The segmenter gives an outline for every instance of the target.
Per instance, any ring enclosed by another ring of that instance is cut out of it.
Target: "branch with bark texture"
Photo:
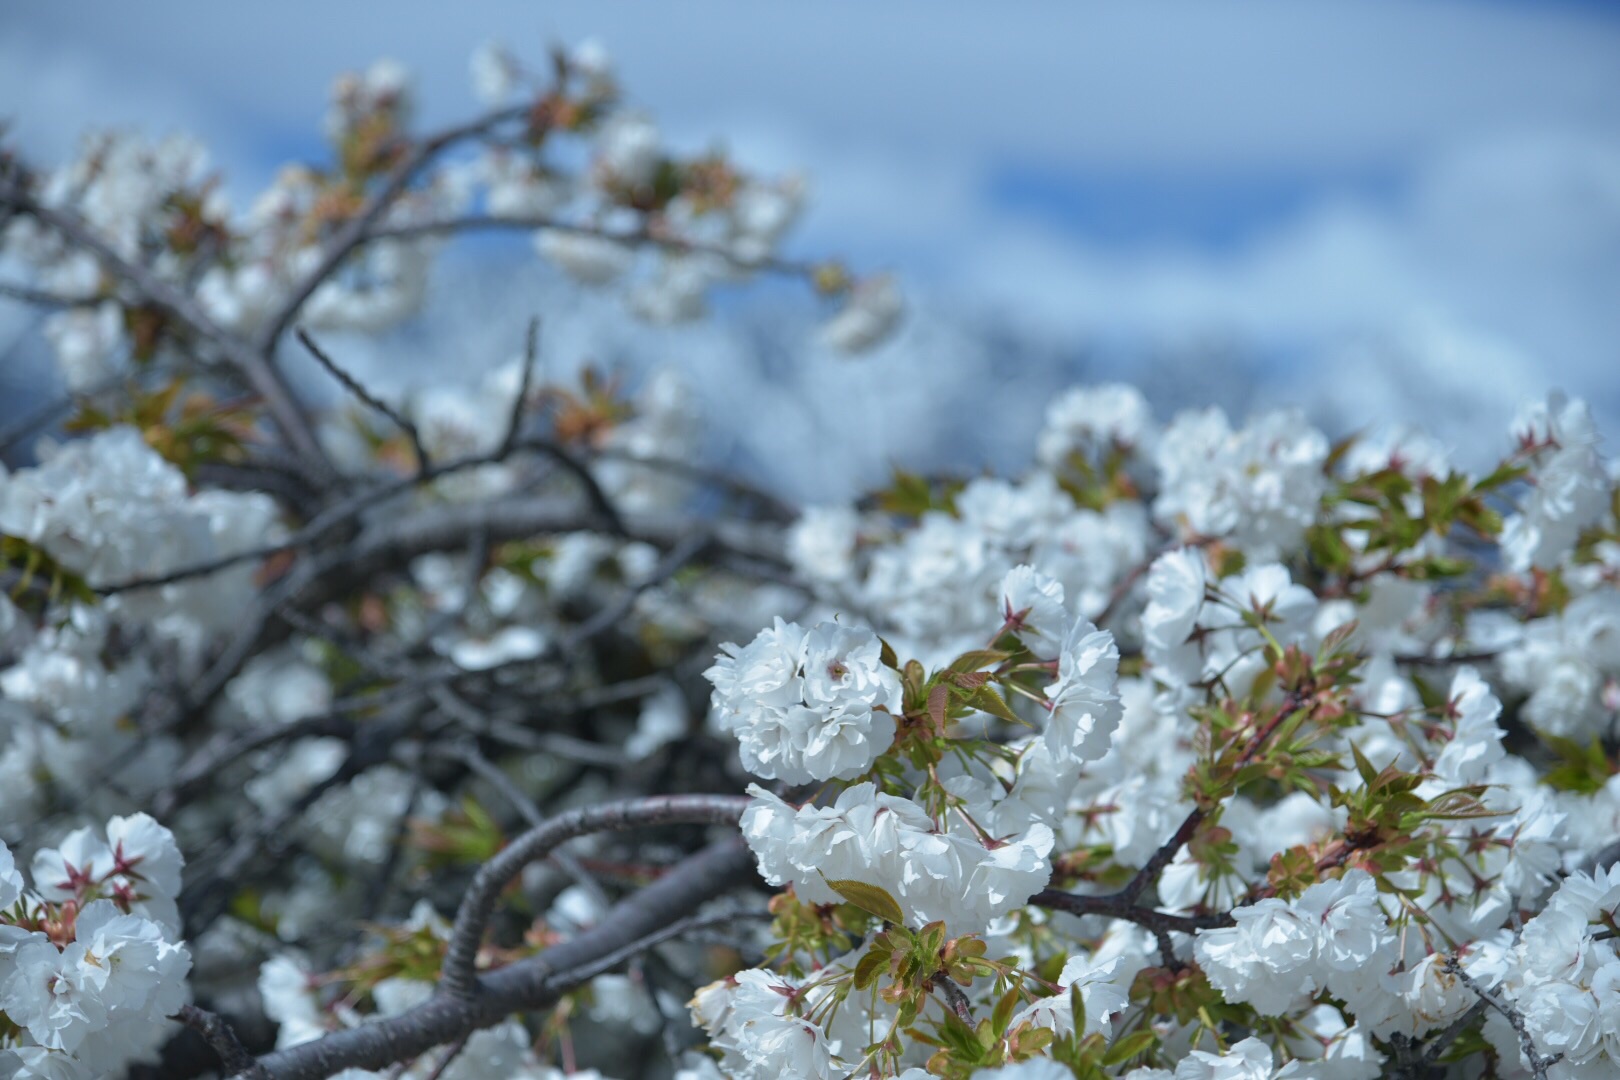
[[[473,994],[478,984],[475,967],[484,932],[501,891],[530,863],[543,858],[563,842],[588,834],[670,824],[700,824],[735,825],[750,802],[747,797],[715,795],[672,795],[614,802],[567,812],[525,832],[481,868],[466,892],[456,916],[442,968],[440,988],[444,994],[464,998]]]
[[[752,855],[739,839],[713,844],[614,906],[600,922],[564,943],[475,979],[467,994],[437,993],[426,1002],[399,1015],[368,1023],[263,1056],[256,1064],[270,1080],[321,1080],[347,1068],[380,1069],[454,1042],[467,1033],[497,1024],[514,1012],[543,1008],[604,970],[603,964],[625,962],[631,955],[663,940],[663,932],[704,903],[756,879]],[[249,1074],[238,1073],[235,1080],[249,1080]]]

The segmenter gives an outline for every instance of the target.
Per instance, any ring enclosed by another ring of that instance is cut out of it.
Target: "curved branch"
[[[672,795],[622,801],[569,811],[523,833],[479,870],[461,902],[450,937],[441,975],[440,990],[453,997],[465,998],[473,995],[478,985],[475,965],[483,934],[501,892],[530,863],[543,858],[565,841],[592,833],[666,824],[736,824],[750,800],[743,796],[699,795]]]
[[[188,1003],[174,1017],[198,1033],[218,1056],[226,1069],[251,1080],[268,1080],[267,1075],[242,1044],[236,1033],[221,1016]]]
[[[620,902],[597,925],[538,955],[509,965],[476,981],[477,992],[465,998],[441,993],[405,1013],[265,1055],[257,1064],[271,1080],[321,1080],[347,1068],[380,1069],[457,1040],[465,1033],[494,1025],[513,1012],[544,1007],[599,972],[598,967],[609,958],[623,958],[625,949],[651,937],[656,945],[663,931],[705,902],[755,878],[753,856],[739,840],[727,840],[692,856],[650,885]]]
[[[417,460],[419,473],[429,467],[429,458],[416,424],[372,393],[356,378],[342,367],[303,330],[299,329],[296,334],[299,341],[320,366],[363,405],[381,415],[404,433],[409,441]]]
[[[609,229],[587,223],[540,216],[505,216],[474,214],[459,217],[409,223],[372,230],[364,240],[401,239],[481,231],[530,231],[543,229],[573,235],[600,239],[632,247],[649,247],[677,254],[699,254],[719,258],[737,270],[756,272],[762,271],[786,276],[814,279],[818,268],[816,264],[773,257],[749,258],[724,245],[691,240],[644,226],[633,229]]]
[[[392,204],[439,153],[458,142],[481,135],[507,121],[524,118],[530,111],[528,106],[516,106],[495,111],[470,122],[447,129],[424,139],[397,165],[368,203],[335,234],[325,247],[319,261],[291,292],[267,322],[255,345],[259,352],[272,356],[278,343],[311,296],[342,264],[352,253],[374,235],[374,229]]]

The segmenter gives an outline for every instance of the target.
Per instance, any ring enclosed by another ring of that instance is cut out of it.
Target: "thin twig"
[[[1547,1080],[1547,1070],[1563,1058],[1562,1054],[1544,1056],[1539,1053],[1522,1017],[1517,1010],[1502,1001],[1500,997],[1482,986],[1464,970],[1457,955],[1450,955],[1445,960],[1443,970],[1456,975],[1479,999],[1502,1015],[1517,1033],[1523,1054],[1536,1080]]]
[[[313,340],[306,330],[300,327],[294,332],[297,339],[319,364],[351,394],[364,405],[383,416],[405,433],[415,454],[419,474],[429,468],[429,458],[418,429],[414,422],[368,391],[362,383],[343,368]]]
[[[365,238],[367,242],[482,231],[531,231],[544,229],[556,232],[605,240],[631,247],[651,247],[677,254],[705,255],[723,260],[735,269],[809,279],[817,275],[818,263],[772,257],[758,258],[744,257],[725,245],[701,242],[642,227],[631,229],[610,229],[584,222],[533,216],[466,215],[461,217],[406,223],[374,229]]]
[[[1195,934],[1200,931],[1233,925],[1233,918],[1228,914],[1199,915],[1181,915],[1139,906],[1116,893],[1101,895],[1083,895],[1048,889],[1035,894],[1028,902],[1033,905],[1062,911],[1078,916],[1093,915],[1132,922],[1157,933],[1168,932]]]
[[[520,432],[538,356],[538,338],[540,325],[538,317],[532,317],[526,329],[524,357],[518,390],[511,407],[505,431],[497,453],[503,456],[508,455],[516,445]]]
[[[1471,664],[1490,663],[1500,656],[1500,652],[1487,650],[1445,655],[1418,653],[1401,653],[1393,656],[1394,663],[1418,667],[1441,667],[1457,664]]]
[[[445,1056],[428,1076],[425,1080],[440,1080],[448,1068],[464,1049],[470,1037],[471,1033],[464,1035],[451,1046]]]
[[[466,763],[473,773],[485,781],[514,807],[530,829],[544,826],[545,817],[533,800],[526,795],[507,774],[480,752],[475,742],[468,740],[447,744],[446,750]],[[552,852],[548,858],[564,871],[597,903],[605,909],[610,901],[601,885],[577,859],[566,851],[559,849]]]
[[[282,336],[296,319],[303,306],[321,285],[333,275],[356,249],[381,233],[376,227],[391,206],[438,154],[456,143],[479,136],[508,121],[525,118],[529,111],[528,105],[498,110],[423,139],[401,160],[369,201],[327,242],[317,263],[289,294],[268,320],[254,346],[264,355],[272,355]]]
[[[34,306],[58,309],[70,308],[93,307],[109,297],[90,295],[76,297],[54,293],[11,282],[0,282],[0,298],[9,299]]]
[[[1438,1061],[1440,1057],[1462,1033],[1477,1020],[1486,1008],[1486,1004],[1483,999],[1477,1002],[1445,1029],[1426,1044],[1422,1058],[1425,1064],[1430,1065]]]

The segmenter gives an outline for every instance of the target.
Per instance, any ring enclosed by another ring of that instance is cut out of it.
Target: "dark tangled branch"
[[[497,1024],[513,1012],[543,1008],[582,983],[664,939],[669,929],[700,905],[754,879],[753,857],[739,840],[720,842],[685,860],[656,881],[621,901],[596,925],[564,943],[476,979],[469,994],[440,993],[421,1005],[400,1014],[266,1055],[257,1063],[269,1080],[321,1080],[347,1068],[380,1069],[453,1042],[466,1033]],[[250,1080],[246,1073],[237,1073],[237,1080]]]
[[[452,997],[466,997],[474,993],[478,984],[475,965],[483,934],[501,892],[526,865],[544,857],[565,841],[591,833],[679,823],[735,824],[750,801],[746,797],[711,795],[672,795],[622,801],[570,811],[525,832],[481,868],[469,886],[457,913],[442,970],[441,991]]]

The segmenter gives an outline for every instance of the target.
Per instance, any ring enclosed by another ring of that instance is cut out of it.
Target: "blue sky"
[[[387,54],[418,71],[429,124],[468,113],[467,53],[490,37],[535,56],[551,41],[597,36],[617,58],[631,97],[653,109],[674,143],[702,147],[718,136],[741,159],[768,169],[807,168],[815,197],[795,247],[899,271],[918,313],[901,342],[851,367],[814,355],[767,376],[745,335],[717,325],[653,337],[620,325],[610,306],[588,303],[552,322],[563,348],[612,356],[674,355],[691,369],[706,407],[778,417],[778,429],[839,448],[790,478],[807,495],[837,494],[905,455],[1015,454],[1014,440],[979,430],[1027,432],[1052,386],[1074,375],[1136,374],[1170,407],[1209,397],[1236,411],[1292,400],[1351,427],[1375,419],[1423,418],[1469,453],[1491,449],[1520,399],[1558,385],[1590,397],[1613,428],[1620,404],[1620,5],[1596,3],[1189,0],[1114,5],[1031,3],[616,4],[491,2],[237,5],[148,0],[140,4],[71,2],[12,10],[0,44],[0,111],[17,117],[17,138],[40,160],[59,159],[86,125],[138,123],[149,131],[190,130],[207,140],[245,200],[286,156],[309,156],[330,76]],[[554,284],[539,272],[482,286],[486,309],[454,299],[430,336],[493,354]],[[926,374],[928,399],[846,419],[838,400],[913,385]],[[738,427],[730,436],[745,458],[772,458],[768,436]],[[1016,373],[994,358],[1008,334],[1018,341]]]

